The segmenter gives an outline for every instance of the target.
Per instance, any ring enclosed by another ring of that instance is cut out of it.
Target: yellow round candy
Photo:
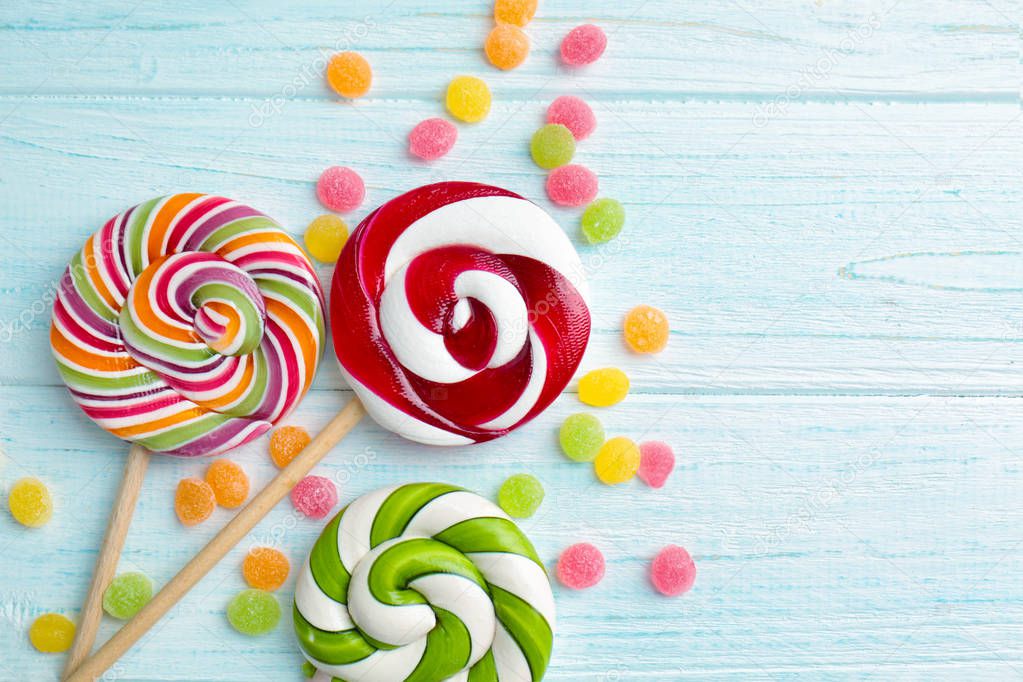
[[[17,481],[11,489],[8,498],[8,504],[13,517],[19,522],[28,527],[39,527],[45,525],[50,519],[52,515],[53,505],[50,493],[44,484],[36,478],[30,477]]]
[[[491,64],[500,69],[505,70],[513,69],[521,65],[528,55],[530,47],[528,36],[519,28],[511,24],[499,23],[489,34],[484,45],[485,52]]]
[[[355,52],[348,51],[334,55],[329,61],[326,72],[327,81],[333,90],[343,97],[351,99],[357,98],[366,94],[370,88],[372,81],[372,70],[367,60],[361,55]]]
[[[48,613],[40,616],[31,624],[29,631],[29,637],[32,644],[38,651],[45,653],[60,653],[69,649],[73,641],[75,632],[75,625],[66,617],[60,614]]]
[[[532,20],[537,9],[538,0],[495,0],[494,9],[494,16],[497,21],[516,25],[521,27],[524,26]]]
[[[632,309],[625,317],[623,328],[625,341],[632,350],[638,353],[657,353],[664,349],[668,341],[669,335],[669,324],[666,316],[661,310],[647,305],[641,305]]]
[[[641,457],[639,447],[630,439],[623,437],[616,437],[607,441],[600,449],[594,461],[595,472],[599,480],[605,484],[612,485],[626,482],[633,478],[639,467]]]
[[[348,226],[340,217],[330,214],[324,214],[311,221],[306,230],[304,237],[305,244],[310,254],[318,260],[327,263],[336,262],[349,235]]]
[[[579,398],[583,403],[598,407],[605,407],[613,405],[621,401],[627,396],[629,389],[629,379],[622,370],[615,368],[604,368],[591,371],[581,378],[579,384]]]
[[[472,76],[458,76],[451,81],[448,87],[446,95],[446,106],[451,115],[461,121],[472,123],[483,120],[488,114],[491,106],[491,94],[488,86],[483,80]]]

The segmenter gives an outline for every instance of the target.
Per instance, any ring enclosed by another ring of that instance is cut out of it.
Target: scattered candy
[[[284,554],[276,549],[268,547],[256,547],[250,550],[243,561],[242,569],[243,577],[250,587],[271,592],[277,590],[287,579],[290,569],[290,562]]]
[[[281,608],[273,595],[262,590],[254,589],[246,589],[232,598],[227,607],[227,617],[232,626],[240,633],[253,636],[268,633],[276,627],[281,617]]]
[[[347,212],[358,208],[362,203],[365,197],[365,186],[361,177],[353,170],[347,167],[333,166],[323,171],[317,183],[316,192],[321,203],[331,210],[338,212]]]
[[[43,653],[60,653],[69,649],[74,639],[75,629],[75,624],[62,614],[48,613],[37,617],[29,628],[29,637],[32,644],[37,650]]]
[[[310,518],[322,519],[332,510],[337,503],[338,499],[337,489],[331,480],[320,476],[307,476],[298,483],[291,491],[291,500],[296,509]]]
[[[230,460],[222,459],[213,462],[208,468],[205,475],[205,480],[213,490],[217,504],[225,508],[231,509],[239,507],[247,499],[249,492],[249,478],[240,466]]]
[[[584,212],[581,221],[583,234],[590,244],[599,244],[607,242],[619,234],[625,222],[625,210],[617,200],[609,198],[603,198],[595,201],[588,206]]]
[[[123,620],[127,620],[131,618],[149,602],[153,594],[153,584],[147,576],[139,572],[131,572],[117,575],[108,586],[104,593],[102,603],[104,611],[112,617]]]
[[[562,59],[565,64],[572,66],[579,66],[593,63],[602,55],[607,45],[607,37],[601,28],[592,24],[585,24],[571,30],[562,41],[560,50]]]
[[[458,76],[451,81],[448,87],[446,95],[446,105],[448,110],[454,118],[465,122],[474,123],[482,120],[488,115],[491,105],[491,94],[489,88],[485,82],[477,77],[467,76]]]
[[[538,0],[495,0],[494,11],[494,16],[497,21],[522,27],[529,23],[533,18],[537,8]]]
[[[605,571],[605,561],[601,552],[594,545],[587,543],[577,543],[564,550],[559,558],[556,568],[557,576],[562,584],[572,589],[582,589],[594,586],[603,578]]]
[[[533,515],[544,499],[544,489],[539,480],[530,474],[517,474],[506,479],[499,489],[498,496],[498,504],[510,516],[516,518],[527,518]]]
[[[179,482],[175,496],[175,511],[181,523],[186,526],[193,526],[207,519],[212,513],[216,505],[216,498],[212,488],[206,481],[196,478],[186,478]]]
[[[558,97],[552,102],[547,111],[547,123],[564,125],[570,130],[577,141],[583,140],[590,136],[596,127],[597,123],[594,113],[586,102],[575,96],[566,95]]]
[[[637,445],[630,439],[623,437],[617,437],[609,440],[601,447],[594,461],[594,469],[599,480],[608,485],[614,485],[626,482],[632,479],[636,474],[641,462],[641,454]]]
[[[604,368],[590,371],[580,379],[578,391],[580,400],[586,404],[598,407],[607,407],[618,403],[627,396],[629,389],[629,379],[622,370],[615,368]]]
[[[310,436],[304,428],[296,426],[284,426],[275,430],[271,436],[269,447],[271,459],[276,466],[283,469],[298,455],[311,440]]]
[[[560,205],[573,207],[585,205],[590,202],[596,197],[598,190],[598,180],[596,175],[586,167],[576,164],[570,164],[553,169],[547,180],[546,187],[548,195],[553,202]]]
[[[566,456],[577,462],[589,462],[593,460],[605,440],[604,428],[598,418],[588,413],[577,413],[566,418],[561,427],[559,437],[561,447]]]
[[[328,64],[326,73],[328,82],[332,89],[343,97],[351,99],[361,97],[367,93],[372,83],[372,70],[367,60],[361,55],[355,52],[348,51],[334,55]]]
[[[318,260],[325,263],[332,263],[336,262],[348,237],[348,227],[344,220],[334,214],[323,214],[312,220],[307,227],[304,236],[304,242],[309,253]]]
[[[547,124],[535,132],[532,138],[530,147],[532,158],[537,165],[544,169],[552,169],[569,163],[573,158],[576,146],[574,137],[571,132],[566,126],[558,124]]]
[[[634,308],[626,315],[623,326],[625,341],[632,350],[639,353],[657,353],[664,349],[668,341],[669,335],[669,325],[666,315],[659,309],[646,305],[641,305]]]
[[[29,527],[41,527],[49,521],[52,515],[53,505],[51,496],[46,486],[39,479],[31,477],[18,480],[12,487],[8,496],[8,506],[13,517],[20,523]]]
[[[688,591],[694,583],[696,575],[696,566],[690,555],[684,548],[674,545],[668,545],[652,560],[650,576],[654,586],[661,594],[668,596],[676,596]]]
[[[457,139],[458,132],[456,126],[447,120],[440,118],[431,118],[418,123],[409,134],[409,152],[422,160],[435,160],[447,154],[453,147]]]
[[[491,64],[499,69],[506,70],[514,69],[523,63],[529,53],[530,45],[528,36],[517,26],[507,23],[498,23],[487,36],[484,46],[485,52]]]
[[[675,467],[675,457],[671,447],[666,443],[659,441],[647,441],[639,445],[641,460],[637,475],[648,485],[653,488],[661,488]]]

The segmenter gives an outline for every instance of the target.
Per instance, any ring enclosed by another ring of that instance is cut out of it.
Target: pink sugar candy
[[[365,186],[363,180],[356,172],[349,168],[337,166],[332,166],[323,171],[317,183],[316,192],[321,203],[330,210],[337,212],[347,212],[358,208],[362,203],[365,197]]]
[[[598,193],[598,180],[596,175],[584,166],[573,164],[557,167],[549,173],[546,185],[548,195],[553,202],[560,205],[576,207],[591,203]]]
[[[440,118],[429,118],[417,124],[409,134],[409,150],[411,154],[424,160],[435,160],[447,154],[452,148],[457,140],[458,132],[457,127],[447,120]]]
[[[556,572],[561,583],[572,589],[582,589],[594,586],[603,578],[605,571],[605,561],[601,552],[594,545],[587,543],[577,543],[564,550],[557,563]]]
[[[595,129],[597,124],[596,118],[590,106],[583,100],[574,96],[567,95],[556,98],[550,105],[547,111],[547,123],[564,125],[571,131],[576,140],[583,140],[590,136]]]
[[[666,443],[659,441],[647,441],[639,445],[641,460],[637,475],[648,485],[653,488],[661,488],[675,467],[675,457],[671,447]]]
[[[602,55],[607,45],[607,37],[601,28],[592,24],[585,24],[572,29],[563,39],[560,50],[562,59],[565,63],[571,66],[579,66],[593,63]]]
[[[318,476],[307,476],[298,483],[291,491],[291,500],[296,509],[310,518],[321,519],[328,515],[338,502],[338,495],[336,487],[330,479]]]
[[[696,575],[696,567],[690,555],[684,548],[674,545],[668,545],[661,550],[652,562],[650,575],[654,586],[661,594],[668,596],[676,596],[688,591],[693,586]]]

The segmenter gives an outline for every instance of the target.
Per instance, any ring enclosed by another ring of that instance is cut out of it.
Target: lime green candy
[[[585,210],[582,217],[582,232],[590,244],[600,244],[611,240],[619,234],[625,223],[625,212],[623,207],[617,200],[609,198],[601,198],[591,203]]]
[[[153,594],[153,583],[145,574],[138,572],[130,572],[116,576],[104,592],[102,605],[105,612],[115,618],[123,620],[130,619],[149,602]]]
[[[498,494],[498,504],[510,516],[516,518],[526,518],[532,516],[543,501],[544,495],[544,489],[539,480],[530,474],[518,474],[510,477],[501,485]]]
[[[552,169],[568,164],[572,159],[576,150],[575,139],[571,132],[566,126],[559,124],[547,124],[535,132],[532,138],[530,148],[533,159],[538,166],[544,169]]]
[[[592,462],[605,440],[605,431],[598,418],[588,413],[578,413],[570,416],[563,422],[559,435],[560,445],[565,455],[576,462]]]
[[[227,617],[232,626],[240,633],[253,636],[268,633],[276,627],[281,617],[281,609],[277,601],[272,594],[258,589],[246,589],[235,596],[229,603],[227,609]]]

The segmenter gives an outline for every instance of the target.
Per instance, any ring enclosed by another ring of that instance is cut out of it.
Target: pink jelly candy
[[[564,550],[557,563],[556,572],[561,583],[572,589],[582,589],[594,586],[603,578],[605,571],[605,561],[601,552],[594,545],[587,543],[577,543]]]
[[[417,124],[409,134],[409,152],[422,160],[435,160],[447,154],[452,148],[457,140],[458,132],[457,127],[451,122],[441,118],[429,118]]]
[[[310,518],[321,519],[328,515],[338,501],[338,494],[334,483],[329,479],[318,476],[307,476],[296,485],[291,492],[291,500],[296,509]]]
[[[571,131],[576,140],[583,140],[590,136],[595,129],[597,124],[596,118],[592,109],[586,102],[575,96],[567,95],[556,98],[550,105],[547,111],[547,123],[564,125]]]
[[[641,460],[637,475],[648,485],[653,488],[661,488],[675,467],[675,457],[671,447],[666,443],[659,441],[647,441],[639,445]]]
[[[690,555],[684,548],[674,545],[668,545],[655,557],[651,565],[651,579],[655,588],[662,594],[668,596],[676,596],[688,591],[693,586],[696,575],[696,569],[695,564]]]
[[[576,164],[571,164],[556,168],[550,172],[546,185],[548,195],[552,202],[564,206],[576,207],[585,205],[594,200],[598,192],[598,180],[596,175],[586,167]]]
[[[337,166],[332,166],[323,171],[317,183],[316,192],[321,203],[329,209],[338,212],[347,212],[358,208],[362,203],[365,197],[365,186],[361,177],[353,169]]]
[[[579,66],[593,63],[602,55],[607,45],[607,37],[601,28],[592,24],[585,24],[572,29],[563,39],[560,50],[562,59],[566,64],[573,66]]]

